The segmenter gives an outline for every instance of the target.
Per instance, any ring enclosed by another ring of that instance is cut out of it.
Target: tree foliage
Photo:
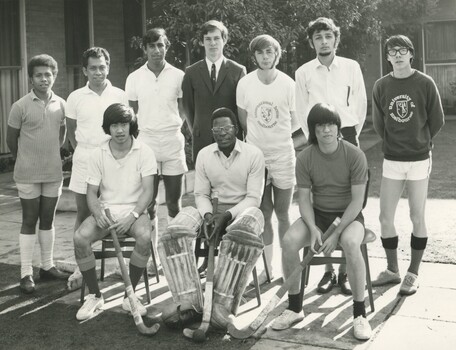
[[[252,69],[253,67],[248,50],[249,42],[258,34],[270,34],[282,44],[283,55],[279,68],[292,75],[298,66],[314,57],[306,38],[305,29],[309,22],[320,16],[332,17],[341,29],[341,43],[339,47],[339,54],[358,60],[362,66],[370,44],[381,37],[393,23],[407,23],[407,26],[413,27],[425,13],[429,13],[435,7],[439,0],[275,0],[157,0],[152,2],[154,17],[148,19],[148,27],[162,27],[166,29],[172,45],[167,59],[175,65],[182,68],[204,57],[204,49],[200,44],[199,27],[208,20],[215,19],[222,21],[229,30],[229,41],[225,48],[225,55]]]

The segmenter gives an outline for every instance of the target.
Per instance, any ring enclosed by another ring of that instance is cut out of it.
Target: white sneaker
[[[354,337],[359,340],[367,340],[371,338],[372,332],[371,326],[366,318],[362,316],[359,316],[353,320]]]
[[[404,278],[400,288],[400,294],[403,295],[407,296],[416,293],[419,286],[418,277],[417,275],[410,272],[407,272]]]
[[[372,286],[376,287],[378,286],[382,286],[388,284],[397,284],[401,282],[401,278],[399,272],[393,272],[387,269],[383,271],[379,273],[379,274],[375,280],[372,280]]]
[[[102,295],[98,298],[93,294],[89,294],[86,298],[85,302],[84,303],[78,311],[76,315],[76,319],[80,321],[82,321],[90,318],[94,316],[95,312],[99,309],[104,305],[104,300]]]
[[[275,319],[271,326],[272,329],[277,330],[284,330],[289,328],[294,324],[304,319],[304,313],[302,309],[299,313],[297,313],[289,309],[285,309],[280,316]]]
[[[136,308],[139,312],[141,316],[145,316],[147,314],[147,310],[145,306],[141,303],[137,296],[134,293],[134,301]],[[130,302],[128,297],[127,297],[123,299],[122,308],[124,310],[131,313],[131,309]]]

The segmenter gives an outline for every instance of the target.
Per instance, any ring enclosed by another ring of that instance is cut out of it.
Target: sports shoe
[[[354,337],[359,340],[367,340],[371,338],[372,332],[371,326],[366,318],[360,315],[356,318],[353,321]]]
[[[401,278],[399,272],[391,272],[391,271],[387,269],[381,272],[380,272],[376,279],[372,281],[372,286],[382,286],[388,284],[397,284],[401,282]]]
[[[104,305],[104,300],[102,295],[98,298],[93,294],[89,294],[86,298],[85,302],[82,306],[78,311],[76,315],[76,319],[80,321],[82,321],[90,318],[94,316],[95,312],[99,309]]]
[[[21,279],[20,282],[20,290],[25,294],[30,294],[34,292],[35,290],[35,284],[32,275],[27,275]]]
[[[329,271],[325,272],[322,278],[318,284],[317,292],[321,294],[325,294],[331,291],[336,284],[337,282],[335,273],[332,271]]]
[[[147,314],[147,310],[145,306],[141,303],[137,296],[134,293],[133,297],[136,307],[136,308],[139,312],[141,316],[145,316]],[[131,313],[131,309],[130,302],[128,297],[127,297],[123,299],[122,308],[124,310]]]
[[[347,273],[339,273],[338,276],[338,284],[340,287],[341,288],[341,292],[345,295],[352,295],[352,291],[350,285],[348,281]]]
[[[299,313],[297,313],[289,309],[285,309],[280,316],[277,317],[272,324],[271,327],[274,330],[284,330],[289,328],[294,324],[304,319],[304,313],[302,309]]]
[[[70,274],[59,270],[54,266],[49,269],[50,270],[45,270],[41,268],[40,267],[39,273],[40,279],[45,280],[58,280],[58,279],[62,280],[66,280],[69,278]]]
[[[410,295],[416,293],[419,286],[418,277],[417,275],[410,272],[407,272],[404,278],[400,288],[400,294],[405,296]]]

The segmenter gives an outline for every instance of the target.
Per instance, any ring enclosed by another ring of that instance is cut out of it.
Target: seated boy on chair
[[[319,103],[312,108],[308,116],[309,144],[297,157],[296,170],[300,211],[301,217],[290,228],[285,235],[282,250],[282,261],[284,277],[286,280],[300,263],[299,250],[307,246],[315,253],[315,243],[322,245],[317,252],[332,253],[339,244],[345,253],[347,262],[348,279],[353,292],[354,334],[357,339],[365,340],[370,338],[372,330],[365,316],[364,295],[366,270],[360,248],[364,236],[364,219],[361,212],[363,204],[368,176],[367,159],[361,150],[340,138],[341,119],[334,107],[324,103]],[[299,290],[299,279],[288,289],[289,307],[272,323],[272,328],[276,330],[287,329],[304,318]],[[326,241],[322,243],[322,233],[326,231],[337,216],[342,219],[335,231]]]
[[[119,237],[127,235],[135,238],[136,242],[130,261],[130,277],[133,288],[137,285],[149,258],[151,253],[150,246],[152,224],[147,215],[146,210],[152,199],[153,191],[153,177],[157,172],[155,156],[151,149],[134,138],[138,130],[136,118],[132,109],[121,103],[115,103],[108,107],[104,113],[102,126],[105,133],[112,137],[92,153],[88,165],[87,188],[87,200],[89,209],[92,215],[84,221],[75,233],[74,240],[75,257],[89,290],[89,294],[75,317],[79,320],[84,320],[93,316],[97,309],[101,308],[105,304],[98,285],[95,267],[95,258],[91,246],[95,242],[109,235],[109,230],[114,229]],[[136,297],[136,305],[142,316],[148,311]],[[128,298],[124,298],[122,306],[127,312],[131,309]],[[111,222],[105,212],[105,208],[109,209],[115,223]],[[98,190],[101,195],[98,199]]]

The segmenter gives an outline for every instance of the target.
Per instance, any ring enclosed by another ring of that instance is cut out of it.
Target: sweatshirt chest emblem
[[[393,98],[392,99],[389,105],[389,116],[397,122],[402,123],[406,123],[413,117],[415,105],[411,98],[406,94],[402,94],[404,95],[399,95]]]

